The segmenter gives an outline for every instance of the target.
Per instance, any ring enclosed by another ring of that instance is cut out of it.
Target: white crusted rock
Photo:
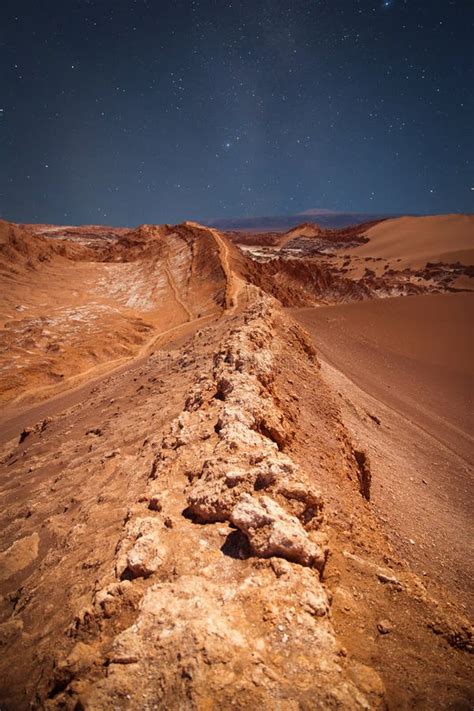
[[[266,558],[276,556],[307,566],[315,567],[322,571],[326,558],[326,552],[310,540],[305,530],[300,522],[296,517],[289,514],[272,499],[266,495],[258,499],[244,493],[232,511],[230,518],[231,522],[247,536],[252,550],[255,555]]]
[[[127,526],[126,535],[120,544],[116,566],[117,576],[121,578],[128,575],[132,577],[147,577],[153,573],[162,565],[166,555],[166,551],[160,538],[161,524],[156,518],[145,517],[132,520]]]
[[[155,536],[148,535],[138,538],[137,540],[127,555],[127,567],[132,577],[147,577],[158,570],[164,559],[164,550]]]

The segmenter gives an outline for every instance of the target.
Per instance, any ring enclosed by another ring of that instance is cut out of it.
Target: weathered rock
[[[133,577],[147,577],[156,571],[162,564],[166,555],[166,551],[160,539],[161,526],[159,520],[149,517],[132,520],[127,526],[127,533],[120,546],[116,566],[116,572],[119,579],[128,576]]]
[[[112,664],[131,664],[139,662],[143,655],[144,651],[133,628],[128,628],[115,639],[111,653],[109,655],[109,662]]]
[[[393,575],[390,575],[380,572],[376,575],[381,583],[392,585],[400,589],[402,588],[402,584],[398,578]]]
[[[98,591],[94,598],[94,616],[109,618],[116,614],[122,607],[126,606],[135,609],[140,596],[139,591],[127,580],[123,580],[119,582],[115,582]]]
[[[327,553],[310,540],[305,530],[297,518],[289,514],[271,498],[264,496],[257,500],[250,495],[244,494],[232,511],[230,518],[231,522],[247,536],[253,553],[258,556],[266,558],[276,556],[307,566],[315,567],[322,571],[326,560]]]
[[[294,436],[294,432],[286,425],[283,415],[272,410],[269,410],[258,418],[256,424],[256,428],[260,433],[275,443],[281,451],[291,442]]]
[[[143,536],[138,539],[127,555],[127,569],[133,577],[147,577],[156,571],[160,566],[163,560],[163,552],[154,536]]]
[[[94,435],[100,437],[98,436],[103,436],[104,432],[102,428],[97,427],[93,427],[86,430],[86,435]]]
[[[216,397],[219,399],[225,400],[227,396],[231,393],[234,388],[234,385],[230,379],[225,377],[221,377],[217,383],[216,388]]]
[[[104,454],[104,458],[109,459],[109,458],[113,458],[120,455],[121,451],[120,448],[116,448]]]
[[[305,590],[301,598],[301,604],[304,610],[315,617],[323,617],[329,613],[329,603],[327,595],[321,587],[317,591],[309,589]]]
[[[245,408],[240,404],[225,404],[219,415],[216,426],[216,431],[224,434],[220,434],[221,438],[225,436],[225,429],[231,427],[238,423],[242,424],[250,428],[254,425],[254,418],[249,408]]]
[[[231,708],[238,692],[240,708],[274,708],[276,698],[283,698],[282,708],[335,709],[355,711],[383,708],[383,699],[377,696],[383,686],[378,674],[366,668],[361,682],[355,682],[342,664],[335,635],[327,615],[319,613],[327,603],[323,587],[310,569],[291,570],[277,580],[269,569],[259,572],[258,580],[268,583],[262,587],[252,575],[228,588],[203,576],[184,575],[174,582],[159,583],[146,590],[136,622],[115,637],[109,657],[108,673],[79,688],[74,698],[83,707],[96,709],[117,708],[135,711],[155,705],[158,698],[163,708],[203,708],[203,702],[215,708]],[[256,625],[246,612],[258,598],[259,607],[269,612]],[[294,607],[302,592],[309,592],[298,612]]]
[[[222,475],[216,475],[214,470],[207,470],[193,485],[187,498],[188,505],[187,513],[201,522],[223,522],[229,520],[231,512],[241,492],[242,485],[246,480],[245,473],[234,470],[225,473],[225,467]]]
[[[311,521],[315,520],[315,523],[320,523],[322,518],[323,501],[320,493],[314,490],[311,490],[309,486],[300,481],[287,478],[280,483],[276,490],[280,494],[286,499],[299,505],[295,513],[304,525]]]
[[[151,510],[159,512],[162,510],[162,498],[160,494],[152,494],[149,499],[148,508]]]
[[[361,450],[354,450],[354,457],[357,464],[360,493],[366,500],[370,501],[371,480],[372,478],[369,459],[365,451]]]
[[[19,444],[23,443],[27,437],[35,431],[34,427],[25,427],[20,434],[19,440]]]

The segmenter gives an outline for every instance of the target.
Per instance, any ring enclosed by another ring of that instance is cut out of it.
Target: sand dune
[[[452,215],[417,217],[405,217],[387,220],[372,227],[365,233],[370,242],[355,248],[351,248],[349,252],[361,257],[368,256],[394,260],[399,259],[398,268],[407,267],[422,267],[428,262],[436,262],[453,263],[458,261],[467,265],[474,265],[474,215]]]

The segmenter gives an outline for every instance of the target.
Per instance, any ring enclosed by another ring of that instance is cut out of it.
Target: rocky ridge
[[[330,621],[330,595],[320,579],[329,549],[322,525],[323,498],[284,450],[292,437],[292,423],[277,404],[273,387],[278,345],[275,341],[276,304],[262,293],[216,351],[211,375],[199,378],[186,400],[184,411],[172,423],[151,466],[149,481],[139,501],[129,512],[122,537],[118,544],[114,571],[118,580],[97,591],[92,608],[79,613],[76,633],[114,615],[121,606],[131,604],[138,610],[133,624],[108,641],[107,665],[97,679],[90,675],[92,648],[79,641],[67,658],[58,663],[56,687],[66,686],[47,703],[48,708],[77,708],[78,699],[84,708],[152,708],[159,697],[159,708],[168,708],[180,700],[191,708],[204,708],[212,697],[212,706],[228,707],[236,698],[241,709],[259,704],[292,708],[295,702],[310,708],[383,708],[383,683],[374,671],[353,663],[348,669]],[[187,482],[179,497],[185,501],[184,516],[195,521],[198,528],[230,522],[230,532],[220,551],[207,551],[200,570],[178,572],[177,553],[168,545],[166,532],[179,524],[168,515],[169,499],[179,495],[160,486],[162,480],[177,482],[185,471]],[[151,583],[144,592],[137,581],[142,578]],[[174,575],[164,575],[174,557]]]

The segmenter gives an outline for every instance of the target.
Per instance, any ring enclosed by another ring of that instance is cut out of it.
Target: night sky
[[[67,224],[96,223],[130,225],[222,217],[291,214],[314,208],[350,211],[433,213],[474,211],[472,34],[474,1],[470,0],[103,0],[1,0],[0,17],[0,214],[7,220]]]

